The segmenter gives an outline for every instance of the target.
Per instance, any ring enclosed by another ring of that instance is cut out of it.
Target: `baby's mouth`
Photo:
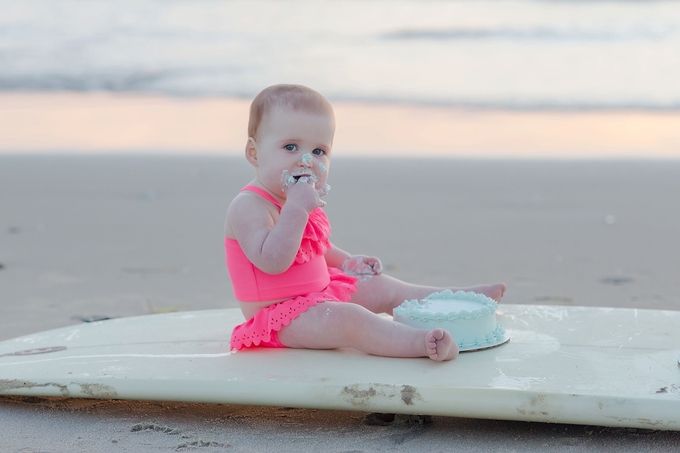
[[[311,180],[315,182],[319,180],[313,171],[305,170],[303,171],[299,171],[301,172],[291,174],[291,176],[296,182],[303,178],[307,178],[307,180]]]
[[[286,190],[290,186],[299,182],[306,182],[311,181],[315,183],[319,180],[312,172],[307,171],[294,174],[289,174],[287,170],[284,170],[281,177],[281,181],[283,184],[282,190]]]

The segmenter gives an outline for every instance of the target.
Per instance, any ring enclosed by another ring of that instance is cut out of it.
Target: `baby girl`
[[[260,92],[251,104],[245,157],[254,169],[255,177],[233,200],[227,212],[225,231],[226,260],[234,291],[246,321],[232,330],[231,349],[238,349],[257,346],[319,349],[354,348],[369,354],[392,357],[426,357],[438,361],[451,360],[458,354],[458,348],[448,331],[441,329],[417,329],[395,322],[377,313],[392,314],[392,310],[406,300],[423,298],[432,293],[447,289],[479,292],[499,301],[506,288],[501,283],[463,288],[444,288],[413,285],[383,274],[380,260],[375,257],[349,254],[329,242],[331,227],[322,208],[326,203],[320,198],[326,194],[335,128],[334,112],[328,101],[316,91],[300,85],[275,85]]]

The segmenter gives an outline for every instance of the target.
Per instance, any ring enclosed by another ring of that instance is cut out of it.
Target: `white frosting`
[[[315,183],[318,182],[318,178],[313,174],[307,175],[305,172],[305,176],[301,176],[298,174],[292,174],[287,170],[283,170],[281,177],[282,187],[282,191],[285,192],[289,187],[298,182],[307,183],[311,181]],[[324,195],[330,190],[330,186],[326,185],[328,187],[324,187],[325,192]]]
[[[508,339],[507,334],[501,325],[496,320],[497,303],[488,297],[478,293],[459,291],[454,293],[450,290],[446,290],[440,293],[435,293],[422,300],[414,300],[406,301],[393,310],[393,316],[395,321],[417,328],[426,329],[443,328],[449,332],[458,345],[461,351],[477,349],[494,346],[500,344]]]
[[[302,156],[302,162],[303,166],[308,167],[308,168],[312,166],[313,157],[308,153],[307,153]]]

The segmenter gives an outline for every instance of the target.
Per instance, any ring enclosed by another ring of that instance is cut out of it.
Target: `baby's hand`
[[[328,194],[331,188],[331,186],[327,184],[325,184],[323,188],[317,190],[318,193],[320,197],[322,197]]]
[[[347,274],[355,276],[360,275],[379,275],[382,271],[382,265],[380,261],[377,257],[372,257],[361,255],[354,255],[347,258],[342,265],[342,271]]]
[[[325,205],[325,202],[320,199],[319,194],[315,188],[313,181],[306,177],[302,177],[296,182],[288,188],[286,204],[290,203],[300,205],[308,212],[310,212],[317,208]]]

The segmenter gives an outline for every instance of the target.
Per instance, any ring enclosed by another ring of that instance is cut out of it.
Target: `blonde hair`
[[[261,123],[266,114],[273,108],[279,106],[289,108],[293,110],[303,110],[311,113],[328,114],[334,119],[333,110],[329,102],[318,92],[305,86],[290,84],[277,84],[264,89],[253,100],[250,107],[250,113],[248,127],[248,136],[256,138]]]

